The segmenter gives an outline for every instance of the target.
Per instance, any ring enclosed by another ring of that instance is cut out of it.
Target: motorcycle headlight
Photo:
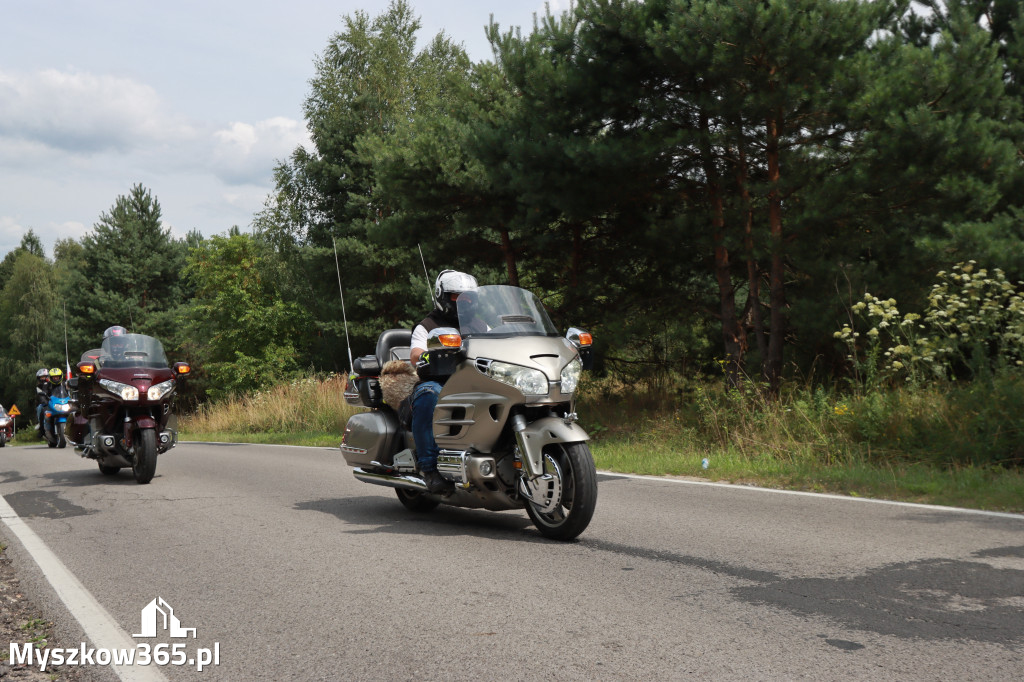
[[[174,387],[174,380],[169,380],[158,384],[157,384],[149,388],[147,395],[148,399],[154,401],[159,400],[170,392]]]
[[[582,371],[582,364],[580,360],[576,358],[563,368],[560,375],[562,393],[567,394],[574,392],[577,387]]]
[[[0,427],[5,427],[10,423],[10,419],[8,418],[0,418]]]
[[[120,397],[125,401],[134,401],[139,399],[139,392],[136,387],[107,379],[100,379],[99,383],[108,391]]]
[[[55,406],[57,411],[65,413],[70,412],[71,408],[70,404],[65,403],[63,404],[59,404]]]
[[[486,374],[490,377],[500,382],[516,388],[525,395],[548,395],[549,389],[547,376],[539,370],[513,364],[496,361],[491,361],[487,367]]]

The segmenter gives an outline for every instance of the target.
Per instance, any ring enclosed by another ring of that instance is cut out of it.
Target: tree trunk
[[[579,278],[583,254],[582,253],[582,226],[578,222],[572,224],[572,252],[570,278],[570,284],[571,290],[575,292],[579,285]]]
[[[766,121],[767,143],[766,147],[769,185],[768,201],[771,254],[771,262],[769,278],[770,322],[770,334],[765,369],[770,391],[774,397],[778,397],[781,386],[783,363],[783,347],[786,331],[782,210],[779,183],[780,176],[779,143],[781,132],[781,112],[768,117]]]
[[[747,266],[749,325],[753,331],[761,361],[761,377],[767,379],[766,364],[768,353],[768,346],[764,327],[763,310],[760,300],[760,269],[754,251],[753,226],[753,207],[747,182],[748,170],[746,152],[741,142],[738,148],[738,162],[736,175],[739,192],[744,208],[744,248]]]
[[[509,232],[506,227],[500,228],[501,242],[501,248],[505,261],[509,285],[519,287],[519,279],[515,254],[513,249]]]
[[[731,277],[730,254],[725,242],[725,225],[723,201],[718,181],[718,175],[710,147],[710,133],[708,119],[702,115],[701,121],[704,143],[702,151],[706,178],[708,198],[712,213],[712,223],[714,250],[714,273],[718,285],[719,299],[719,310],[725,359],[724,370],[728,384],[732,387],[738,387],[741,382],[745,344],[741,339],[742,331],[736,317],[735,292]]]

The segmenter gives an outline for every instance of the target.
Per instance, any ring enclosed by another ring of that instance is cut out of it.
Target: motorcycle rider
[[[125,359],[124,353],[127,348],[127,331],[123,326],[117,325],[106,328],[103,334],[103,340],[104,353],[99,357],[99,365],[109,365],[112,363],[117,363]]]
[[[451,494],[455,486],[437,472],[438,447],[433,434],[433,413],[437,403],[443,378],[425,375],[425,363],[419,362],[427,349],[427,340],[430,332],[440,327],[451,327],[459,330],[459,321],[455,302],[459,295],[468,291],[475,291],[478,287],[477,280],[471,275],[453,270],[444,270],[437,276],[433,293],[434,309],[412,331],[410,361],[418,370],[421,380],[414,390],[411,398],[412,412],[412,431],[416,449],[418,466],[429,491],[434,494]]]
[[[36,378],[40,377],[39,372],[46,372],[45,377],[45,386],[41,394],[37,385],[37,398],[42,401],[37,410],[40,416],[39,433],[42,438],[44,428],[43,419],[43,415],[46,408],[49,404],[49,399],[56,388],[60,386],[63,381],[63,371],[55,367],[48,370],[39,370]]]
[[[49,374],[47,369],[41,367],[36,373],[36,381],[35,392],[37,403],[36,409],[37,421],[37,431],[40,439],[43,437],[43,414],[49,400],[50,392]]]

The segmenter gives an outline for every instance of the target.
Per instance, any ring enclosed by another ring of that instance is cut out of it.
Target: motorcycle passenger
[[[451,494],[455,486],[437,472],[438,447],[433,434],[433,414],[442,387],[438,377],[425,376],[424,363],[420,363],[421,357],[427,350],[427,340],[430,332],[440,327],[451,327],[459,330],[459,321],[455,302],[459,295],[478,288],[477,280],[473,276],[453,270],[444,270],[437,277],[433,293],[434,309],[412,331],[410,361],[419,370],[421,380],[414,389],[411,400],[412,410],[412,431],[416,449],[418,466],[429,491],[434,494]]]
[[[49,374],[47,369],[41,368],[36,373],[36,381],[35,392],[37,403],[36,407],[37,425],[37,431],[40,438],[43,438],[43,414],[49,400],[50,392]]]

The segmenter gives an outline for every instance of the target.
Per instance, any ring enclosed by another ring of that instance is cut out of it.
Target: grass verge
[[[1015,379],[981,390],[978,386],[892,390],[884,394],[854,395],[795,389],[786,400],[767,404],[756,396],[705,385],[622,386],[606,380],[583,387],[578,408],[584,428],[594,437],[590,444],[598,469],[621,473],[686,476],[721,482],[1019,513],[1024,512],[1024,469],[1019,465],[1018,396],[1024,395],[1024,379]],[[338,447],[348,417],[358,411],[343,401],[343,378],[333,377],[323,380],[305,379],[252,395],[206,405],[180,422],[182,440]]]

